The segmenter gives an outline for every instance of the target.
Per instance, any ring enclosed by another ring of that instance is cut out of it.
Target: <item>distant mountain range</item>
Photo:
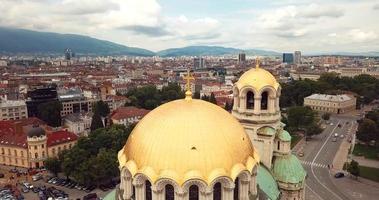
[[[0,27],[0,53],[28,53],[35,54],[58,53],[63,53],[66,48],[72,49],[75,53],[82,54],[91,54],[114,55],[123,55],[146,56],[151,56],[155,55],[155,52],[140,48],[129,47],[107,41],[97,39],[86,36],[71,34],[62,34],[46,32],[40,32],[21,29],[16,29]]]
[[[230,48],[218,46],[190,46],[179,48],[172,48],[156,52],[140,48],[126,46],[103,40],[101,40],[86,36],[73,34],[63,34],[47,32],[41,32],[22,29],[19,29],[0,27],[0,54],[63,54],[65,49],[69,48],[77,54],[86,55],[119,55],[142,56],[154,56],[156,55],[164,57],[189,56],[207,56],[230,55],[235,55],[242,52],[246,53],[248,55],[271,56],[282,56],[279,52],[254,49],[244,49]],[[327,53],[311,54],[314,55],[340,55],[363,56],[379,56],[379,52],[372,51],[372,52],[353,53],[345,52]]]
[[[258,50],[254,49],[242,50],[244,49],[229,48],[217,46],[187,46],[189,47],[167,49],[162,51],[157,52],[158,55],[164,57],[186,56],[205,56],[207,55],[212,56],[223,55],[238,54],[242,52],[246,53],[248,55],[274,56],[278,56],[282,54],[272,51]]]

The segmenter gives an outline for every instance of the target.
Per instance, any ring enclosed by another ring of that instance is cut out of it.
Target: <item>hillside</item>
[[[85,54],[118,55],[148,56],[152,56],[156,53],[145,49],[129,47],[103,40],[100,40],[86,36],[71,34],[62,34],[46,32],[40,32],[21,29],[16,29],[0,27],[0,53],[34,53],[32,54],[40,53],[63,53],[66,48],[71,48],[76,54]]]

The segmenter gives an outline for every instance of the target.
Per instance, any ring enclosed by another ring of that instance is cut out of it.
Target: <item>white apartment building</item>
[[[15,120],[24,119],[28,118],[27,109],[25,101],[21,100],[12,100],[0,99],[0,121],[7,120]]]

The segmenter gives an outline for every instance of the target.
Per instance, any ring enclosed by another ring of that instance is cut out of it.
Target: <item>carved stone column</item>
[[[275,103],[276,99],[275,97],[269,97],[268,106],[269,112],[271,113],[275,113],[276,111],[276,105],[275,107],[276,101]]]
[[[159,190],[158,189],[154,184],[151,188],[152,188],[152,200],[164,200],[164,196],[163,189]]]
[[[188,192],[180,191],[175,191],[175,200],[187,200],[188,198]]]
[[[203,194],[203,199],[201,197],[200,200],[214,200],[213,199],[213,188],[211,188],[207,187],[205,192]]]
[[[248,194],[249,192],[249,181],[245,180],[240,180],[239,189],[239,200],[248,200],[249,198]]]
[[[239,100],[240,101],[239,104],[239,112],[245,112],[246,110],[246,94],[245,96],[241,96]]]
[[[139,180],[139,181],[134,180],[133,183],[133,184],[135,188],[135,199],[138,200],[145,200],[145,189],[144,184],[143,182]]]
[[[254,170],[251,176],[251,179],[249,185],[249,192],[253,195],[257,195],[257,185],[256,178],[257,174],[256,170]]]
[[[234,189],[235,187],[233,182],[231,185],[232,186],[224,186],[222,189],[222,200],[231,200],[233,199]]]
[[[234,94],[233,98],[234,96],[233,101],[233,110],[237,110],[239,106],[239,98],[238,100],[239,96],[236,94]]]
[[[259,114],[261,110],[261,98],[259,97],[255,98],[254,99],[254,112],[255,114]]]

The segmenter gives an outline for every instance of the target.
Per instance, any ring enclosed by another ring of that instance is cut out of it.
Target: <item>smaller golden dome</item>
[[[244,73],[236,83],[236,85],[238,89],[242,89],[243,87],[250,86],[256,89],[256,91],[260,91],[261,89],[265,87],[270,86],[277,90],[280,85],[279,84],[273,75],[268,71],[259,67],[256,67],[251,69]]]

